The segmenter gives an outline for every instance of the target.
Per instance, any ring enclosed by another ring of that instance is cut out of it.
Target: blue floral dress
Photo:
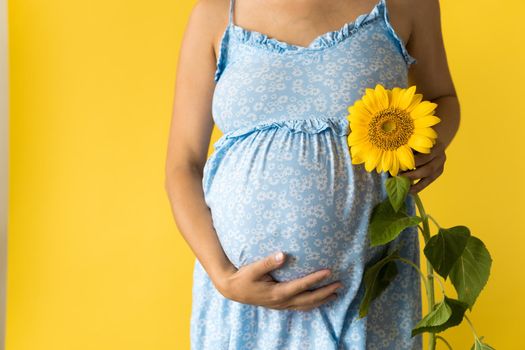
[[[224,135],[214,143],[214,151],[206,162],[202,181],[206,202],[210,209],[216,233],[229,260],[238,268],[281,250],[287,254],[287,262],[271,274],[278,282],[295,279],[324,268],[332,268],[332,276],[322,281],[317,287],[339,280],[345,285],[335,300],[308,311],[278,310],[231,301],[219,293],[199,261],[195,261],[193,276],[191,327],[191,350],[214,350],[287,349],[291,350],[382,349],[421,349],[421,334],[411,338],[411,329],[421,317],[421,295],[419,275],[414,268],[397,260],[398,275],[378,299],[374,300],[366,317],[358,318],[358,311],[364,292],[363,276],[365,268],[395,248],[400,248],[400,255],[419,265],[419,245],[417,227],[406,228],[395,240],[384,246],[370,248],[367,236],[368,221],[373,207],[386,197],[384,183],[389,173],[366,172],[363,164],[352,165],[347,142],[349,132],[348,107],[363,95],[366,88],[381,83],[387,88],[408,86],[407,70],[417,60],[408,53],[404,44],[391,25],[385,0],[380,0],[369,13],[363,14],[334,31],[320,35],[306,47],[290,44],[236,25],[233,20],[234,0],[230,1],[229,24],[223,35],[214,79],[216,83],[212,104],[213,119]],[[415,207],[412,198],[407,196],[408,214],[415,214]]]

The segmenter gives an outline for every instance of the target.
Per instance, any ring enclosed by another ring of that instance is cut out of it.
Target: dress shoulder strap
[[[229,25],[233,24],[233,20],[234,10],[235,0],[230,0],[229,15]]]
[[[225,69],[228,62],[227,58],[228,54],[228,50],[230,38],[230,30],[233,23],[234,6],[235,0],[230,0],[229,15],[228,23],[227,27],[223,33],[222,37],[220,42],[219,55],[217,59],[216,68],[214,76],[214,81],[217,82],[222,74],[223,70]]]

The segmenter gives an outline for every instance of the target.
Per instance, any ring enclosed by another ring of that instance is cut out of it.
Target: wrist
[[[224,265],[213,269],[209,275],[211,280],[215,287],[221,294],[226,295],[228,294],[230,283],[230,277],[239,270],[228,260]]]

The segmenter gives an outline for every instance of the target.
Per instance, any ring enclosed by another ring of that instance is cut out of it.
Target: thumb
[[[251,270],[252,276],[256,279],[278,268],[282,265],[285,260],[286,255],[282,252],[278,252],[257,261],[251,264]]]

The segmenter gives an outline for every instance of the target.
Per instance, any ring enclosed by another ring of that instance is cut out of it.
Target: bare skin
[[[226,257],[212,224],[211,213],[204,200],[202,184],[203,168],[206,161],[213,124],[211,105],[215,85],[214,76],[221,37],[228,22],[229,0],[199,0],[193,8],[184,35],[179,57],[172,118],[167,151],[165,186],[175,220],[182,235],[210,277],[217,290],[227,298],[243,303],[276,309],[309,310],[334,299],[336,288],[342,286],[339,280],[311,291],[312,286],[326,278],[329,270],[321,270],[292,281],[276,283],[268,273],[282,266],[284,261],[278,262],[271,256],[238,269]],[[452,140],[459,126],[459,104],[449,71],[442,39],[438,0],[386,0],[392,24],[410,52],[419,61],[409,69],[409,85],[417,85],[417,92],[422,93],[424,98],[439,104],[435,114],[443,120],[433,128],[439,133],[438,142],[430,154],[416,154],[416,169],[402,173],[413,180],[422,179],[411,187],[412,193],[422,190],[442,174],[446,157],[445,150]],[[338,29],[361,14],[370,12],[377,0],[237,0],[235,4],[234,21],[236,25],[264,33],[281,41],[300,46],[306,46],[322,33]]]

